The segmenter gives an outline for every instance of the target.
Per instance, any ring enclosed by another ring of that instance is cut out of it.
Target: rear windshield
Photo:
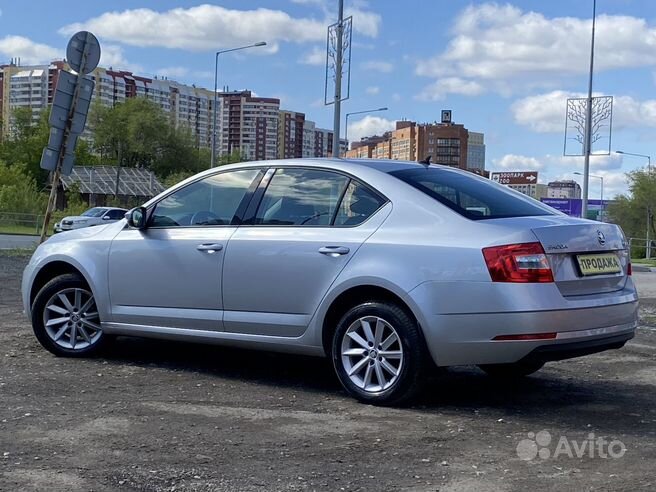
[[[407,183],[460,214],[470,219],[475,220],[529,216],[555,215],[555,213],[539,202],[483,178],[449,169],[433,167],[405,169],[389,173]]]

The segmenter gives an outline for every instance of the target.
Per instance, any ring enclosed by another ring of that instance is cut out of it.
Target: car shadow
[[[610,378],[596,379],[590,376],[572,377],[573,372],[562,364],[580,364],[574,361],[549,364],[538,373],[526,378],[510,381],[491,378],[475,367],[461,367],[435,371],[422,394],[406,409],[414,412],[439,413],[468,415],[480,413],[508,419],[519,419],[537,426],[562,425],[585,430],[591,421],[607,432],[631,434],[644,427],[643,423],[648,416],[653,419],[656,406],[652,386]],[[282,388],[291,388],[333,397],[348,397],[339,384],[329,359],[199,344],[123,337],[119,337],[105,352],[104,360],[111,364],[132,364],[145,367],[157,367],[180,371],[199,372],[220,377]]]

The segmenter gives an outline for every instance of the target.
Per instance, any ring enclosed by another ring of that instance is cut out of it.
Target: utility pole
[[[334,104],[333,147],[333,157],[340,158],[340,132],[341,110],[341,88],[343,65],[343,0],[339,0],[338,20],[336,32],[337,36],[336,43],[335,83]]]
[[[584,146],[584,166],[583,179],[582,202],[582,214],[583,218],[587,218],[588,204],[589,173],[592,136],[592,95],[593,79],[594,57],[595,28],[596,16],[596,0],[593,0],[592,31],[589,78],[586,111]]]

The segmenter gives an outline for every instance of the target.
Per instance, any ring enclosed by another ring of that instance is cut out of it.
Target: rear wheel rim
[[[43,322],[46,334],[57,346],[70,350],[82,350],[91,346],[98,342],[102,335],[96,304],[92,293],[85,289],[77,288],[67,288],[59,291],[52,296],[45,305],[43,313]]]
[[[377,316],[366,316],[358,319],[351,324],[343,336],[341,347],[341,359],[346,375],[355,386],[368,393],[378,393],[386,390],[393,386],[397,381],[404,363],[404,356],[403,349],[399,335],[390,323]]]

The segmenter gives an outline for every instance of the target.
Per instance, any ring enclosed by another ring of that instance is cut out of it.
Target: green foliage
[[[626,174],[629,184],[629,194],[617,196],[615,202],[609,205],[608,214],[610,219],[621,226],[627,237],[645,238],[647,227],[649,227],[651,239],[656,238],[656,233],[654,217],[656,210],[656,173],[649,173],[643,169],[639,169]],[[644,255],[644,248],[636,247],[633,255]],[[648,225],[647,221],[648,215],[652,216]]]
[[[28,174],[24,165],[18,165],[8,166],[0,160],[0,211],[25,214],[38,214],[44,212],[47,199],[44,193],[39,193],[34,178]]]
[[[40,160],[43,149],[47,143],[49,135],[48,112],[43,112],[37,122],[32,120],[32,111],[28,108],[19,108],[12,111],[12,134],[0,144],[0,159],[10,165],[21,164],[25,166],[25,170],[35,179],[38,185],[44,185],[48,173],[40,168]]]

